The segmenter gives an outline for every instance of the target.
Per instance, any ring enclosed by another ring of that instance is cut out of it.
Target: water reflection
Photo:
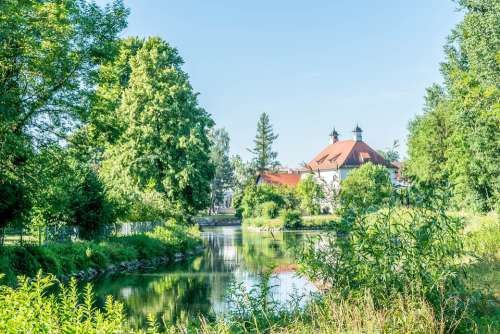
[[[294,293],[307,294],[315,289],[308,281],[295,274],[292,270],[294,261],[291,249],[316,232],[303,231],[266,233],[243,231],[238,227],[220,227],[218,228],[206,228],[202,234],[206,247],[204,254],[188,261],[165,267],[159,268],[155,271],[124,274],[103,278],[95,283],[99,303],[103,303],[104,296],[110,294],[125,304],[131,325],[138,328],[144,325],[148,314],[152,314],[162,321],[175,323],[184,322],[201,314],[207,316],[222,314],[227,311],[227,289],[239,281],[244,287],[251,288],[257,285],[265,272],[273,272],[270,281],[272,295],[281,302],[286,302]]]

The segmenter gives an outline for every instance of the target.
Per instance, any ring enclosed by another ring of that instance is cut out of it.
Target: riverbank
[[[234,214],[215,214],[217,215],[195,217],[194,219],[197,224],[201,227],[208,226],[212,227],[213,226],[237,226],[241,225],[241,219],[237,218]]]
[[[243,297],[251,301],[243,317],[239,317],[237,312],[223,321],[196,324],[195,328],[175,328],[188,333],[219,334],[247,332],[270,332],[283,334],[314,333],[343,333],[347,332],[358,333],[362,332],[399,333],[442,333],[446,332],[473,333],[500,333],[500,246],[500,222],[498,214],[478,215],[470,213],[452,213],[465,219],[465,227],[463,238],[467,257],[463,259],[462,286],[456,287],[456,291],[443,292],[451,294],[442,303],[455,303],[457,313],[443,313],[422,296],[408,294],[395,296],[393,302],[381,307],[376,305],[369,291],[357,296],[339,296],[333,291],[327,292],[323,297],[312,302],[303,309],[299,308],[290,310],[283,309],[277,306],[264,306],[258,303],[258,295],[253,297],[243,293]],[[466,307],[461,309],[460,303],[464,303]]]
[[[252,305],[245,309],[250,318],[233,316],[215,321],[194,322],[189,325],[180,324],[165,331],[189,333],[219,334],[249,332],[269,332],[285,334],[311,333],[380,332],[401,333],[440,333],[450,331],[460,322],[460,332],[475,333],[498,333],[500,329],[498,295],[500,223],[496,214],[485,216],[468,215],[464,242],[468,251],[475,254],[474,259],[467,261],[466,272],[468,278],[462,295],[468,304],[464,317],[460,314],[441,314],[435,310],[431,304],[421,297],[407,295],[396,297],[393,303],[382,307],[376,305],[369,292],[356,296],[340,296],[331,292],[301,308],[286,309],[268,305],[264,309],[258,294],[251,297],[247,293],[239,294]],[[47,278],[43,278],[31,283],[25,283],[21,288],[11,289],[6,287],[0,288],[0,302],[3,306],[0,316],[0,331],[7,329],[23,332],[33,324],[58,324],[62,328],[82,326],[83,318],[66,316],[69,305],[75,314],[85,309],[85,304],[78,302],[78,298],[60,296],[52,299],[48,298],[44,292],[50,284],[58,284]],[[109,302],[103,320],[98,323],[94,320],[89,320],[85,327],[88,332],[90,328],[98,328],[102,331],[108,332],[112,330],[134,333],[125,319],[122,306],[117,303]],[[89,319],[96,319],[92,309],[88,311]],[[149,333],[165,332],[153,327]],[[34,314],[29,317],[18,317],[17,314]],[[44,312],[32,312],[39,306]],[[490,272],[486,274],[485,268],[489,268]],[[53,332],[59,332],[56,327]],[[239,306],[246,307],[247,303]]]
[[[285,223],[281,217],[274,218],[272,219],[264,217],[248,218],[243,219],[242,226],[247,229],[258,231],[262,231],[301,230],[325,230],[332,229],[338,218],[336,215],[316,215],[312,216],[301,216],[298,224],[296,224],[292,227],[286,227]]]
[[[186,227],[168,224],[150,232],[130,236],[114,237],[99,241],[81,241],[75,242],[53,243],[42,246],[6,246],[0,249],[0,272],[6,276],[2,279],[3,284],[14,285],[17,281],[17,276],[21,275],[33,278],[40,270],[44,273],[53,274],[64,281],[72,277],[81,280],[90,280],[104,273],[137,270],[179,260],[200,251],[201,241],[198,227]]]

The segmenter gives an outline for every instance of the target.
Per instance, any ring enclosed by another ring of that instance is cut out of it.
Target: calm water
[[[293,272],[293,258],[291,248],[317,232],[298,231],[290,232],[250,232],[237,227],[217,227],[215,228],[204,228],[202,235],[206,248],[202,255],[180,263],[159,268],[154,271],[122,274],[102,278],[94,284],[99,303],[103,303],[104,296],[109,294],[125,304],[130,323],[135,327],[144,326],[148,314],[156,315],[160,322],[182,322],[199,315],[225,314],[228,306],[228,289],[237,282],[248,288],[254,287],[261,281],[263,272],[273,272],[269,284],[273,287],[271,292],[275,299],[286,303],[288,299],[295,295],[308,295],[317,289],[306,280]]]

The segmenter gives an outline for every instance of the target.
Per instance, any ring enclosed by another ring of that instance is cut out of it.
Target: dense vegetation
[[[499,171],[499,70],[500,2],[496,0],[458,0],[465,13],[464,19],[453,31],[446,46],[446,58],[442,66],[444,85],[433,85],[427,92],[424,113],[409,124],[409,158],[403,171],[412,185],[408,209],[400,203],[384,168],[366,164],[351,174],[343,183],[340,194],[330,195],[311,178],[304,179],[295,190],[287,187],[255,184],[255,172],[273,170],[278,164],[272,144],[276,137],[266,113],[259,120],[252,164],[248,165],[235,156],[229,164],[227,135],[222,131],[212,130],[214,122],[198,102],[177,50],[159,38],[117,38],[126,24],[127,11],[119,0],[102,9],[84,0],[50,1],[23,1],[9,0],[0,2],[0,195],[0,226],[1,230],[0,267],[5,283],[13,284],[17,274],[33,276],[40,270],[65,275],[92,267],[102,267],[122,261],[173,254],[197,246],[200,240],[185,225],[199,210],[216,206],[231,183],[234,187],[236,212],[256,225],[277,220],[285,227],[296,228],[316,219],[324,202],[336,209],[336,216],[323,217],[335,230],[313,241],[297,253],[302,272],[325,289],[324,295],[306,305],[285,308],[269,299],[270,288],[265,280],[255,290],[232,290],[233,308],[225,319],[205,320],[166,330],[203,333],[404,332],[426,333],[465,332],[496,333],[500,331],[498,271],[500,231],[498,213],[500,200]],[[109,299],[103,311],[95,309],[90,286],[80,299],[75,281],[54,291],[55,278],[38,276],[33,280],[21,278],[17,287],[0,286],[0,332],[64,333],[69,332],[102,333],[131,332],[121,305]],[[5,227],[18,227],[30,232],[46,227],[78,226],[78,241],[57,243],[39,239],[40,245],[3,245]],[[116,221],[161,221],[173,219],[163,226],[142,235],[115,237],[108,235]],[[471,213],[453,213],[457,207],[491,213],[471,223]],[[149,333],[159,332],[153,321]]]
[[[243,217],[245,226],[276,228],[331,227],[336,215],[319,215],[325,211],[336,210],[340,215],[348,211],[352,214],[373,212],[390,203],[401,203],[400,198],[401,194],[395,190],[389,176],[389,171],[385,167],[367,163],[353,171],[349,175],[341,184],[341,191],[334,197],[326,196],[325,191],[321,184],[311,175],[306,176],[294,188],[280,185],[262,184],[256,185],[251,183],[244,189],[242,199],[235,203],[237,213]]]
[[[29,234],[41,227],[78,226],[79,238],[90,239],[106,235],[115,221],[142,221],[163,220],[174,217],[181,223],[211,204],[211,194],[220,190],[213,186],[214,166],[221,163],[209,153],[217,137],[210,138],[208,134],[214,123],[209,114],[198,105],[196,93],[190,85],[188,76],[182,69],[183,61],[175,48],[159,38],[117,38],[126,24],[128,11],[119,0],[103,8],[83,0],[55,1],[9,1],[0,3],[0,193],[0,228],[10,227],[23,228],[23,232]],[[229,150],[227,143],[221,150]]]
[[[192,250],[201,244],[198,231],[195,227],[188,228],[181,226],[172,221],[162,226],[159,226],[147,233],[128,236],[114,237],[99,241],[91,241],[52,243],[42,246],[5,246],[0,249],[0,272],[5,275],[3,282],[11,285],[16,282],[16,277],[20,275],[34,277],[40,269],[45,273],[51,273],[57,275],[68,275],[77,273],[82,270],[92,269],[105,269],[110,265],[116,265],[124,261],[139,260],[163,256],[168,256],[172,261],[175,253],[185,253]]]
[[[498,210],[500,201],[500,145],[498,131],[500,127],[499,89],[500,71],[499,45],[500,27],[500,2],[496,0],[459,0],[460,7],[465,10],[464,20],[454,28],[445,47],[446,60],[440,65],[444,81],[444,85],[434,85],[426,90],[424,114],[416,117],[409,125],[408,151],[410,160],[406,163],[405,174],[415,182],[445,185],[452,188],[453,205],[481,211]]]

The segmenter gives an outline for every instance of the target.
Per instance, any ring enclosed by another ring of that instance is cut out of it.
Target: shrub
[[[325,196],[321,186],[315,181],[311,175],[308,175],[305,179],[301,180],[297,186],[296,191],[297,196],[300,201],[300,206],[307,214],[312,215],[316,215],[321,213],[321,202]]]
[[[384,302],[399,293],[410,291],[425,295],[432,300],[437,300],[440,294],[439,288],[448,287],[457,282],[453,280],[457,273],[457,262],[463,254],[461,235],[462,222],[459,218],[449,217],[443,211],[421,209],[401,210],[385,209],[371,215],[363,215],[343,217],[338,227],[342,230],[335,234],[331,233],[310,242],[305,248],[300,260],[305,274],[317,280],[324,281],[340,293],[354,293],[369,288],[376,302]]]
[[[75,225],[79,227],[79,238],[90,240],[105,235],[109,227],[114,221],[113,210],[113,206],[107,198],[105,192],[102,182],[94,172],[88,171],[81,182],[72,194],[71,208]]]
[[[278,206],[275,202],[269,201],[268,202],[262,203],[260,206],[260,215],[267,218],[272,219],[277,217],[279,212],[279,210]]]
[[[32,283],[25,278],[21,278],[19,287],[13,288],[4,285],[0,287],[0,333],[7,333],[124,333],[131,332],[125,322],[123,305],[108,297],[102,311],[94,307],[94,300],[91,286],[89,285],[85,288],[83,294],[78,293],[76,281],[72,280],[69,285],[61,285],[59,293],[55,296],[48,292],[59,282],[51,275],[43,278],[41,272]]]
[[[300,227],[302,221],[300,212],[288,209],[285,209],[280,212],[280,219],[282,220],[284,228],[291,229]]]
[[[279,209],[297,207],[297,200],[292,189],[285,186],[281,186],[265,184],[256,185],[252,184],[245,188],[240,207],[236,207],[237,211],[241,211],[243,218],[257,217],[261,215],[262,204],[268,202],[274,202]]]
[[[161,256],[171,256],[175,253],[189,250],[194,248],[200,244],[199,233],[197,226],[189,227],[180,225],[171,221],[148,233],[129,236],[109,238],[105,241],[95,242],[91,241],[77,242],[53,243],[42,246],[8,246],[0,248],[0,271],[6,274],[6,281],[10,284],[14,284],[17,275],[24,275],[32,277],[41,269],[45,272],[56,274],[68,274],[87,269],[91,267],[96,268],[103,268],[112,263],[137,259],[142,259]]]
[[[343,210],[350,210],[356,213],[372,212],[377,210],[383,205],[389,203],[392,196],[393,188],[387,168],[369,163],[367,163],[351,172],[346,179],[342,181],[340,193],[340,201]]]

